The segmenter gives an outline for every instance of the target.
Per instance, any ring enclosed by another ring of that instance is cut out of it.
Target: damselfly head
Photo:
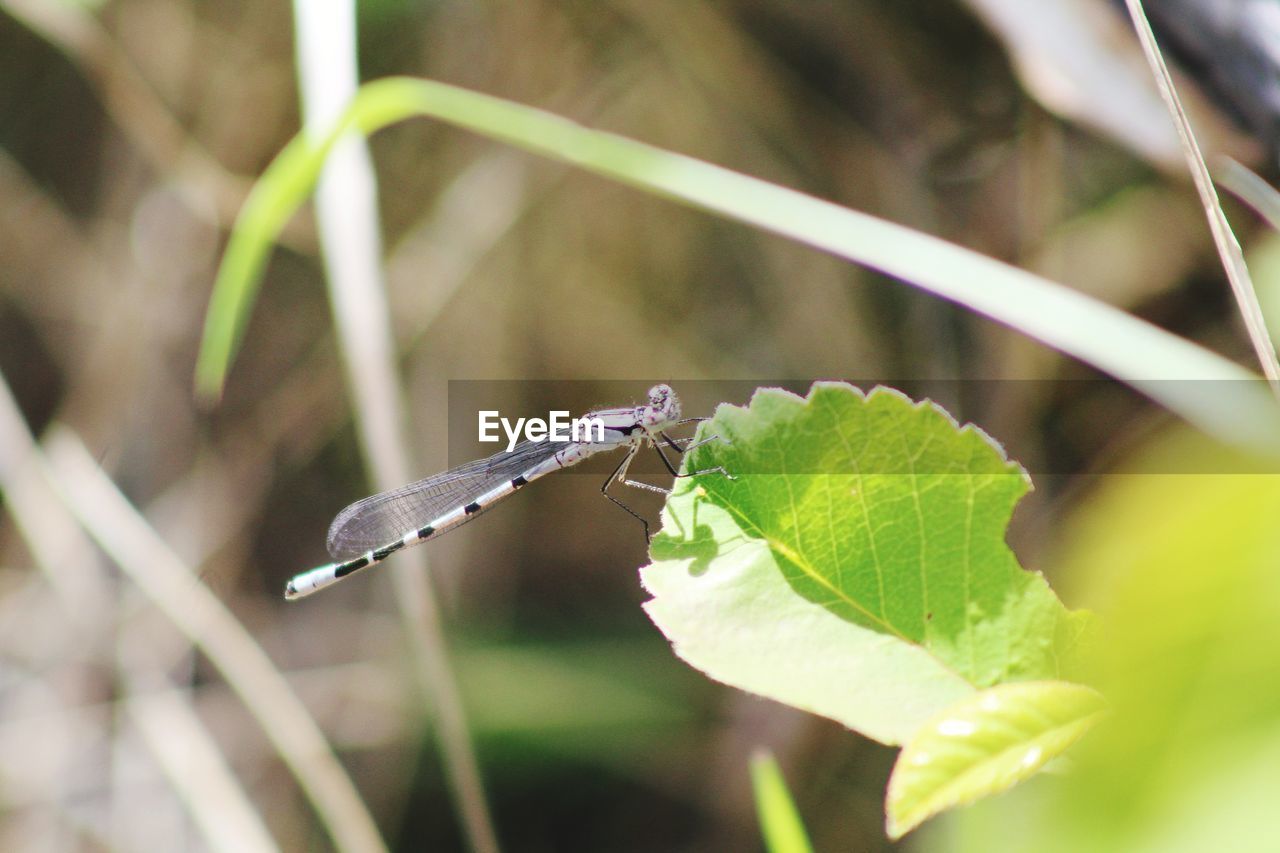
[[[664,383],[651,387],[648,393],[649,403],[644,409],[642,415],[642,424],[647,431],[655,431],[660,430],[680,419],[681,415],[681,407],[678,397],[672,388]]]

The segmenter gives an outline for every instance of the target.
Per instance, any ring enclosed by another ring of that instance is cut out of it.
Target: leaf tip
[[[203,351],[197,362],[193,378],[193,383],[195,399],[199,407],[207,411],[216,408],[221,401],[225,385],[225,366],[214,359],[206,357]]]

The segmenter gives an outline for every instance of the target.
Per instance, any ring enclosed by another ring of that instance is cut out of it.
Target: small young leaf
[[[1091,688],[1065,682],[1024,682],[997,686],[971,695],[944,711],[923,727],[901,752],[889,781],[886,809],[888,836],[897,839],[930,817],[942,811],[1004,790],[1031,775],[1078,740],[1105,712],[1102,696]]]
[[[866,395],[846,383],[817,383],[806,399],[775,389],[758,391],[747,408],[722,406],[700,434],[722,436],[689,454],[688,471],[723,466],[734,479],[711,473],[687,481],[666,503],[663,534],[654,541],[654,563],[642,570],[643,583],[652,596],[645,609],[683,659],[717,680],[835,719],[885,744],[904,743],[930,717],[975,690],[1008,681],[1057,678],[1084,631],[1089,615],[1067,612],[1038,573],[1022,571],[1003,539],[1014,504],[1030,487],[1025,472],[974,426],[961,428],[933,403],[914,403],[896,391],[879,388]]]
[[[785,780],[773,756],[767,752],[760,751],[751,758],[751,773],[757,811],[768,852],[773,853],[812,853],[812,848],[803,824],[788,790]]]

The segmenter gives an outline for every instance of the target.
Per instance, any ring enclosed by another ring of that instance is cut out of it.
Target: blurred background
[[[327,849],[331,842],[258,720],[190,639],[26,482],[20,427],[66,446],[72,432],[192,573],[240,622],[316,718],[392,849],[464,849],[388,576],[373,572],[288,606],[279,595],[288,576],[325,561],[324,532],[337,510],[368,493],[309,210],[287,226],[220,404],[200,407],[191,380],[207,300],[228,229],[254,178],[300,127],[290,5],[226,0],[0,0],[0,369],[22,418],[3,420],[6,517],[0,523],[0,849],[202,850],[212,842],[190,802],[223,796],[198,768],[237,784],[281,849]],[[1105,3],[1036,3],[1039,27],[1012,3],[613,0],[605,2],[360,2],[360,76],[421,75],[518,101],[794,188],[937,235],[1076,287],[1248,364],[1249,351],[1166,118],[1121,12]],[[462,380],[498,380],[519,415],[636,402],[654,380],[691,385],[687,415],[710,414],[715,402],[745,403],[751,386],[827,378],[910,384],[1001,440],[1037,477],[1008,537],[1025,567],[1047,570],[1056,525],[1093,479],[1163,418],[1137,395],[1015,333],[898,283],[787,242],[434,123],[414,120],[373,137],[398,366],[418,477],[451,465],[451,394]],[[758,746],[777,754],[818,850],[884,850],[883,787],[895,753],[814,717],[713,684],[677,659],[641,609],[645,546],[636,524],[598,496],[599,474],[551,478],[430,548],[431,576],[499,839],[511,850],[759,850],[746,761]],[[1204,143],[1271,173],[1267,131],[1212,78],[1206,95],[1187,90]],[[1264,260],[1272,249],[1244,207],[1227,208],[1240,236]],[[639,494],[633,504],[655,520],[659,503]]]

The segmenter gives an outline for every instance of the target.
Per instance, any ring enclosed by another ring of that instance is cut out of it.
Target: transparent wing
[[[410,531],[425,526],[449,511],[467,504],[499,484],[513,479],[564,448],[566,444],[548,441],[525,441],[511,450],[480,459],[402,487],[365,498],[348,506],[337,515],[328,530],[327,547],[334,560],[347,560],[391,543]],[[468,521],[480,513],[467,516]]]

